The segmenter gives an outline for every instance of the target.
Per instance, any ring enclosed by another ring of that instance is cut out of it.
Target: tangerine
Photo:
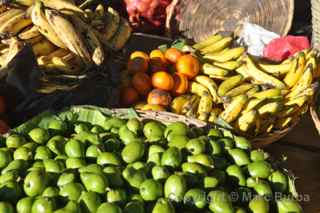
[[[123,104],[125,106],[130,106],[136,103],[139,99],[139,95],[138,93],[134,88],[130,87],[124,87],[123,89],[122,87],[121,94],[121,104]]]
[[[152,58],[150,61],[150,67],[151,73],[154,73],[160,71],[167,71],[167,65],[164,63],[163,62],[160,58]]]
[[[166,107],[169,106],[172,100],[172,98],[170,94],[166,91],[159,89],[153,89],[149,94],[147,99],[147,103],[151,105],[158,105]]]
[[[198,59],[190,54],[186,54],[186,55],[181,56],[178,60],[176,64],[176,68],[177,72],[181,73],[188,77],[188,79],[192,79],[193,78],[198,74],[200,69],[200,65]]]
[[[173,78],[168,72],[160,71],[159,72],[155,72],[152,76],[152,83],[153,87],[167,91],[168,91],[172,90],[174,86],[174,82]]]
[[[174,86],[173,91],[172,89],[174,95],[177,96],[184,94],[188,91],[189,84],[188,79],[186,76],[180,73],[175,73],[173,77],[174,81]]]
[[[138,58],[142,58],[146,60],[147,61],[149,61],[149,57],[148,54],[142,51],[134,51],[132,54],[131,52],[130,59]]]
[[[165,53],[165,57],[167,60],[168,61],[174,64],[177,63],[178,59],[184,54],[181,51],[175,48],[171,48],[167,49]]]
[[[132,79],[132,84],[133,86],[137,91],[140,95],[145,96],[149,93],[152,88],[151,82],[151,78],[145,73],[141,72],[139,72],[135,74]]]
[[[151,51],[149,55],[149,58],[152,59],[159,59],[162,63],[166,64],[167,62],[165,56],[161,50],[157,49],[152,51]]]

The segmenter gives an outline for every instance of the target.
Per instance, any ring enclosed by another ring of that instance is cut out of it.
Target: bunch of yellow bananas
[[[315,90],[314,81],[320,74],[318,53],[312,49],[305,50],[278,64],[263,61],[260,59],[255,59],[251,56],[247,54],[244,47],[231,47],[233,38],[220,35],[213,35],[206,40],[194,45],[193,48],[196,49],[203,62],[201,72],[190,84],[190,94],[177,97],[173,100],[171,107],[172,111],[176,113],[199,118],[204,121],[215,122],[219,117],[233,126],[233,127],[243,133],[250,135],[260,135],[267,134],[275,130],[280,130],[287,127],[298,119],[307,109]]]
[[[7,3],[4,1],[0,7],[0,21],[1,25],[0,30],[1,39],[0,52],[0,63],[1,67],[5,67],[12,58],[21,48],[11,48],[19,43],[20,47],[25,43],[31,44],[40,66],[44,67],[47,71],[56,70],[65,74],[79,74],[89,66],[93,64],[100,65],[107,59],[105,55],[107,50],[119,50],[125,45],[131,34],[131,28],[128,23],[124,18],[120,17],[119,13],[110,7],[106,8],[99,4],[94,11],[82,7],[75,4],[73,0],[14,0]]]

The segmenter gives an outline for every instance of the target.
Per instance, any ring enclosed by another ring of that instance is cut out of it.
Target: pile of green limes
[[[91,123],[62,121],[55,118],[50,121],[47,129],[38,127],[33,129],[26,135],[11,134],[1,142],[0,155],[0,213],[73,213],[77,212],[118,213],[157,213],[190,212],[239,213],[249,212],[258,213],[274,212],[285,213],[303,212],[298,203],[290,196],[289,177],[279,168],[274,168],[263,150],[252,150],[250,142],[242,137],[231,135],[229,131],[214,128],[209,130],[194,127],[190,128],[183,123],[177,122],[166,125],[154,120],[141,122],[136,119],[123,120],[112,116],[101,126],[91,125]]]

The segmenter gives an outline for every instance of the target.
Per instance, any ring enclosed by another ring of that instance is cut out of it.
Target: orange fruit
[[[166,64],[167,61],[166,60],[165,56],[162,51],[161,51],[157,49],[150,52],[152,53],[149,54],[149,58],[152,59],[159,59],[162,63]]]
[[[171,48],[167,49],[165,53],[165,57],[167,60],[168,61],[174,64],[177,63],[178,59],[184,54],[181,51],[175,48]]]
[[[147,61],[149,61],[149,57],[147,53],[140,51],[136,51],[132,53],[131,52],[130,59],[138,58],[142,58],[146,60]]]
[[[4,134],[8,132],[10,128],[9,127],[5,121],[1,120],[0,121],[0,134]]]
[[[155,72],[152,76],[152,83],[153,87],[164,90],[168,91],[172,90],[174,86],[174,82],[173,78],[168,72],[160,71],[159,72]]]
[[[6,109],[5,98],[2,96],[0,96],[0,113],[5,113]]]
[[[188,77],[188,79],[192,79],[193,78],[198,74],[200,69],[200,65],[198,59],[195,57],[189,54],[187,54],[182,56],[177,60],[176,67],[177,72],[181,73]]]
[[[136,58],[131,59],[128,61],[127,68],[128,69],[130,73],[145,72],[147,72],[149,64],[148,65],[148,60],[147,60],[144,58],[140,57],[136,57]]]
[[[154,73],[160,71],[167,71],[168,69],[166,64],[164,63],[163,62],[160,58],[152,58],[150,61],[150,69],[151,73]]]
[[[151,78],[145,73],[141,72],[139,72],[135,74],[132,79],[132,84],[133,86],[137,91],[140,95],[145,96],[149,93],[152,88],[151,82]]]
[[[172,100],[172,98],[170,94],[166,91],[158,89],[153,89],[149,94],[147,99],[147,103],[151,105],[158,105],[166,107],[169,106]]]
[[[174,81],[174,86],[173,91],[172,89],[174,95],[177,96],[184,94],[188,91],[189,81],[188,83],[188,78],[184,75],[180,73],[175,73],[173,77]]]
[[[126,87],[122,88],[120,96],[121,102],[124,106],[130,106],[135,104],[139,99],[139,95],[137,91],[134,88],[130,87]]]

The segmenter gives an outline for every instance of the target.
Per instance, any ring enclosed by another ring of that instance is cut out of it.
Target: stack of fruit
[[[23,43],[27,43],[31,45],[40,65],[48,71],[56,70],[68,74],[78,74],[85,70],[88,66],[93,64],[100,65],[106,60],[105,50],[120,50],[129,38],[131,33],[131,29],[127,21],[123,18],[114,10],[110,6],[107,10],[102,5],[98,5],[94,11],[75,5],[72,1],[64,0],[35,0],[33,1],[17,0],[8,2],[8,4],[2,3],[2,12],[0,16],[1,27],[0,32],[2,36],[0,62],[2,68],[6,66],[11,60],[21,49]]]
[[[300,52],[281,63],[272,63],[261,59],[257,59],[247,54],[244,47],[232,47],[233,38],[220,35],[213,35],[206,40],[194,45],[194,54],[186,54],[172,47],[164,52],[157,50],[152,51],[149,57],[145,54],[140,58],[136,59],[136,53],[132,53],[127,70],[136,72],[132,80],[133,89],[127,86],[123,96],[126,104],[134,104],[138,99],[138,94],[146,96],[153,86],[156,90],[151,91],[147,97],[148,105],[137,107],[146,110],[162,110],[166,107],[175,113],[197,118],[207,122],[214,122],[221,118],[243,134],[254,136],[267,134],[277,130],[285,129],[298,120],[307,109],[315,90],[314,81],[319,75],[317,51],[309,49]],[[155,51],[158,58],[165,67],[158,68],[153,61]],[[145,73],[149,65],[152,77]],[[172,101],[170,94],[164,91],[170,91],[175,97]]]
[[[221,213],[242,212],[265,213],[270,212],[289,213],[299,213],[303,210],[293,198],[294,186],[284,170],[272,166],[267,153],[262,150],[252,150],[250,142],[242,137],[231,135],[229,131],[221,129],[212,129],[208,132],[200,128],[190,128],[182,122],[176,122],[168,125],[152,120],[143,123],[134,118],[126,120],[115,117],[106,117],[97,111],[93,112],[97,117],[86,123],[85,118],[89,118],[87,110],[85,116],[70,116],[65,113],[65,118],[83,118],[79,120],[65,120],[62,115],[44,118],[39,124],[26,124],[20,134],[11,133],[1,145],[0,154],[0,213],[27,212],[38,213],[49,212],[61,213],[68,212],[117,213],[146,212],[159,213],[192,212],[196,211]]]
[[[151,51],[149,55],[143,52],[137,51],[132,53],[128,62],[127,70],[123,72],[122,85],[123,83],[122,96],[122,104],[126,106],[138,105],[136,107],[145,110],[163,110],[168,109],[172,101],[172,96],[179,96],[188,92],[189,84],[189,80],[195,77],[199,72],[200,68],[200,64],[197,58],[190,54],[186,54],[175,48],[170,48],[164,51],[158,50],[158,49]],[[147,103],[141,102],[137,102],[142,101],[147,98]]]

